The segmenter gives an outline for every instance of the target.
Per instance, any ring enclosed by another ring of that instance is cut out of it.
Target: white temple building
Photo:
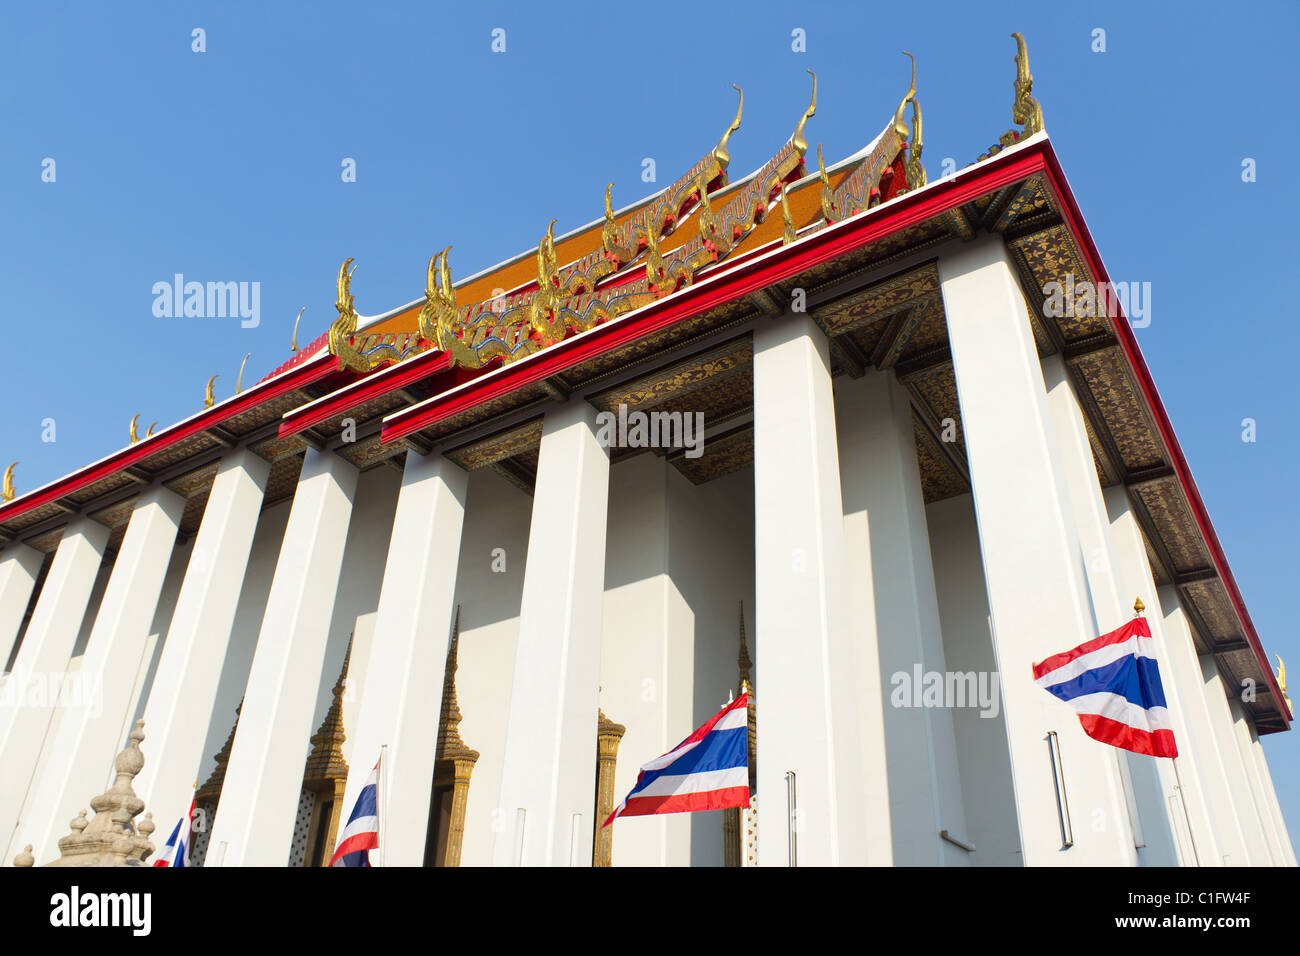
[[[195,799],[200,809],[193,859],[207,866],[318,866],[330,858],[345,817],[380,756],[382,865],[571,865],[1296,865],[1259,737],[1289,730],[1292,711],[1251,621],[1122,308],[1081,290],[1060,310],[1058,289],[1109,289],[1107,275],[1045,131],[1019,35],[1013,132],[956,175],[926,181],[915,80],[881,135],[841,163],[811,169],[804,113],[789,139],[757,173],[730,181],[728,144],[742,113],[700,162],[664,191],[595,221],[460,282],[440,252],[417,301],[367,319],[355,311],[348,260],[338,273],[338,321],[264,380],[202,408],[106,457],[20,496],[10,468],[0,515],[0,840],[8,862],[30,845],[37,865],[54,861],[71,819],[107,784],[136,720],[144,719],[143,766],[133,783],[163,837]],[[1180,756],[1170,760],[1119,751],[1088,738],[1072,710],[1033,683],[1031,665],[1129,621],[1138,601],[1150,625]],[[668,751],[741,690],[752,685],[751,810],[627,818],[599,828],[646,762]]]

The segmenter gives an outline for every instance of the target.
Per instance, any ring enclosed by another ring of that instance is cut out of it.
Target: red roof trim
[[[338,358],[324,354],[274,379],[264,380],[242,392],[152,436],[144,438],[96,463],[85,467],[43,488],[16,499],[0,508],[0,524],[40,506],[68,495],[147,458],[166,448],[259,405],[263,402],[295,390],[339,370]]]
[[[1240,624],[1268,679],[1269,688],[1289,730],[1292,715],[1288,714],[1282,694],[1229,565],[1148,367],[1142,356],[1130,323],[1117,304],[1117,314],[1112,320],[1112,327],[1134,371],[1174,465],[1175,472],[1189,502],[1198,527],[1209,546],[1212,560],[1237,614]],[[1049,143],[1044,143],[1043,153],[1051,186],[1060,200],[1062,215],[1079,245],[1087,264],[1098,282],[1110,283],[1109,277],[1058,160]]]
[[[395,365],[376,375],[358,380],[316,401],[285,413],[277,434],[282,438],[290,436],[329,419],[351,408],[450,368],[450,358],[445,352],[430,350]]]

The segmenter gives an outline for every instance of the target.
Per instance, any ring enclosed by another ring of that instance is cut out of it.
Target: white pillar
[[[101,563],[110,530],[87,518],[74,519],[63,533],[11,672],[0,696],[0,763],[6,785],[0,787],[0,836],[8,843],[22,808],[56,704],[52,697],[65,673]]]
[[[845,570],[845,527],[827,339],[805,314],[789,314],[759,326],[754,333],[754,458],[758,788],[762,810],[759,832],[759,863],[765,866],[789,865],[790,829],[795,831],[797,862],[803,866],[860,865],[867,863],[866,796],[857,692],[858,679]],[[797,813],[791,816],[787,774],[792,772]]]
[[[1230,804],[1204,694],[1200,666],[1191,636],[1185,629],[1169,630],[1143,540],[1142,532],[1124,487],[1107,488],[1104,494],[1122,578],[1129,590],[1142,601],[1159,657],[1162,679],[1179,754],[1177,761],[1182,793],[1196,846],[1196,856],[1201,866],[1221,866],[1225,855],[1241,860],[1243,852],[1242,836],[1230,812]]]
[[[57,840],[66,834],[68,822],[111,776],[113,761],[123,744],[137,679],[186,499],[159,485],[143,492],[135,504],[86,645],[79,674],[92,681],[96,695],[90,706],[70,707],[58,725],[48,757],[6,855],[30,842],[39,861],[58,857]]]
[[[590,865],[592,851],[598,699],[609,480],[609,452],[597,437],[595,409],[579,399],[548,413],[544,421],[525,568],[521,611],[493,854],[493,865]]]
[[[1254,731],[1239,699],[1231,697],[1228,701],[1233,720],[1233,733],[1241,763],[1244,789],[1249,797],[1248,812],[1252,812],[1263,835],[1267,856],[1262,862],[1276,866],[1284,865],[1288,862],[1282,848],[1282,840],[1259,784],[1258,769],[1252,749]]]
[[[1230,794],[1232,815],[1243,836],[1245,857],[1240,859],[1229,856],[1224,865],[1241,866],[1265,866],[1271,862],[1265,834],[1255,809],[1243,761],[1237,744],[1235,726],[1225,686],[1212,655],[1206,654],[1198,658],[1202,673],[1205,701],[1210,715],[1216,748],[1223,765],[1224,778]],[[1173,587],[1161,588],[1162,603],[1166,616],[1166,630],[1175,640],[1178,633],[1186,628],[1190,642],[1190,628]]]
[[[152,684],[145,711],[148,756],[143,770],[134,782],[135,790],[154,813],[160,828],[187,811],[204,756],[203,749],[242,588],[270,465],[245,447],[224,458],[214,478]]]
[[[1129,591],[1119,583],[1122,567],[1110,533],[1110,524],[1087,434],[1082,410],[1060,355],[1054,355],[1041,360],[1044,382],[1083,560],[1095,634],[1109,633],[1130,620],[1133,614]],[[1113,750],[1125,792],[1125,801],[1141,865],[1194,865],[1196,857],[1171,759]],[[1165,671],[1169,666],[1157,641],[1157,661]],[[1176,806],[1176,814],[1171,813],[1171,798]],[[1180,725],[1175,723],[1175,738]]]
[[[1033,683],[1032,664],[1096,637],[1070,500],[1025,303],[1001,239],[987,236],[940,259],[939,266],[1002,686],[1025,865],[1134,865],[1136,856],[1117,762],[1112,749],[1085,736],[1074,711]],[[1057,732],[1073,837],[1073,847],[1064,849],[1048,731]]]
[[[845,379],[836,385],[836,422],[844,511],[847,582],[857,656],[867,795],[868,861],[873,864],[926,865],[969,865],[969,852],[940,837],[940,831],[969,844],[958,765],[950,700],[924,706],[923,691],[929,674],[938,674],[942,687],[948,685],[923,494],[920,483],[910,400],[892,372],[871,371],[859,380]]]
[[[1296,866],[1297,860],[1287,826],[1278,801],[1262,745],[1255,729],[1250,727],[1251,746],[1250,751],[1256,763],[1259,792],[1273,819],[1275,832],[1279,840],[1278,846],[1281,865]]]
[[[412,451],[407,454],[379,600],[376,622],[355,730],[347,729],[352,742],[347,785],[342,811],[344,824],[383,747],[387,745],[387,763],[381,783],[381,836],[385,866],[421,866],[424,858],[444,675],[450,635],[468,476],[464,470],[437,454],[423,457]]]
[[[310,748],[311,725],[340,574],[358,474],[356,468],[332,452],[308,450],[301,471],[254,654],[238,725],[209,844],[208,859],[222,859],[224,866],[284,866],[288,861],[305,760]]]
[[[12,651],[44,557],[42,553],[24,544],[11,543],[0,554],[0,675],[3,671]]]

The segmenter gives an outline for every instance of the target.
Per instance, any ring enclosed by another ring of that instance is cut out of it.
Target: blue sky
[[[745,123],[730,142],[734,175],[756,168],[785,140],[809,98],[808,67],[820,75],[819,108],[806,133],[831,162],[859,148],[881,128],[908,83],[906,49],[916,55],[928,169],[936,176],[946,156],[965,166],[1009,128],[1015,29],[1024,32],[1047,128],[1113,279],[1152,283],[1151,324],[1137,335],[1265,646],[1300,665],[1300,642],[1293,629],[1297,475],[1295,354],[1300,343],[1287,282],[1294,275],[1299,137],[1293,116],[1300,80],[1294,57],[1300,4],[1240,4],[1093,3],[1078,12],[1038,3],[582,4],[474,3],[454,10],[430,3],[7,3],[0,13],[0,203],[0,323],[7,345],[0,373],[0,467],[17,458],[19,490],[34,488],[124,445],[131,415],[166,425],[199,409],[206,379],[218,373],[217,396],[229,395],[246,352],[249,384],[288,358],[293,317],[305,305],[301,343],[321,333],[332,319],[335,273],[344,256],[358,259],[353,289],[360,312],[372,315],[421,296],[427,258],[449,243],[458,279],[535,244],[553,216],[559,233],[600,216],[607,181],[619,206],[653,189],[639,180],[644,157],[656,160],[661,186],[710,148],[735,111],[733,82],[745,88]],[[155,318],[152,285],[180,273],[193,280],[260,282],[260,320]],[[1264,739],[1274,779],[1293,833],[1300,825],[1300,735]],[[506,52],[490,51],[492,29],[505,29]],[[357,182],[341,182],[343,159],[356,160]],[[1242,183],[1241,162],[1256,160],[1257,182]],[[806,30],[807,52],[791,51],[793,29]],[[1256,420],[1257,441],[1242,442],[1242,419]],[[206,31],[206,53],[191,51],[193,28]],[[1092,52],[1093,29],[1106,30],[1106,53]],[[45,418],[55,419],[56,442],[40,440]],[[43,159],[55,160],[55,183],[42,182]]]

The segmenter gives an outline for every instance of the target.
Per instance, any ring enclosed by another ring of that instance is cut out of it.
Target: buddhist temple
[[[121,806],[148,810],[162,835],[196,803],[191,862],[208,867],[327,865],[365,781],[379,766],[379,866],[1296,865],[1260,738],[1291,729],[1292,709],[1248,612],[1163,405],[1046,129],[1024,37],[1005,40],[1010,129],[993,128],[947,176],[926,174],[918,65],[899,55],[897,100],[864,106],[862,147],[834,161],[816,145],[817,76],[800,74],[808,104],[752,174],[733,171],[729,149],[754,104],[740,90],[695,164],[648,198],[617,182],[589,200],[592,221],[563,235],[539,221],[537,244],[472,277],[457,275],[454,234],[438,240],[406,303],[367,302],[347,248],[320,288],[338,316],[266,377],[222,398],[200,377],[189,418],[146,428],[132,418],[120,449],[40,488],[21,488],[21,468],[6,470],[0,514],[0,849],[27,867],[115,852],[78,813],[120,753]],[[1086,735],[1074,711],[1034,683],[1032,665],[1120,627],[1138,614],[1148,622],[1178,757],[1164,758],[1110,748]],[[639,773],[742,692],[749,692],[749,807],[606,820]],[[112,834],[141,859],[125,816]],[[143,764],[132,727],[150,729]]]

